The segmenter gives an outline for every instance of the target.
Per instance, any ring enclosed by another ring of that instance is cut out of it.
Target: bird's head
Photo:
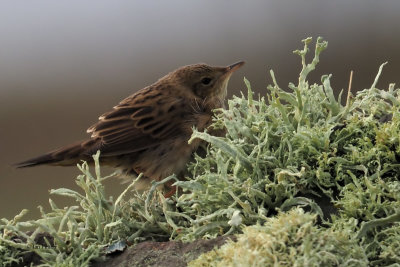
[[[173,80],[178,82],[181,88],[184,88],[186,92],[192,95],[192,97],[199,98],[205,100],[211,100],[215,98],[222,100],[226,97],[227,85],[232,73],[244,65],[244,61],[241,61],[225,67],[215,67],[204,64],[195,64],[182,67],[171,73],[172,79]]]

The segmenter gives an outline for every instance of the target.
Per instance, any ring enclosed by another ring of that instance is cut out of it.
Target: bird
[[[129,174],[141,174],[152,181],[159,181],[173,174],[179,174],[184,170],[192,155],[199,147],[201,140],[195,140],[189,144],[188,142],[195,128],[199,131],[203,131],[209,127],[212,122],[213,110],[224,107],[224,102],[227,95],[227,86],[232,73],[244,65],[244,60],[228,66],[212,66],[202,63],[183,66],[169,73],[151,85],[140,90],[124,99],[110,111],[100,116],[98,121],[86,130],[90,138],[60,148],[31,159],[15,164],[17,168],[31,167],[39,165],[73,166],[83,161],[93,163],[92,155],[100,150],[100,163],[118,170],[122,173]]]

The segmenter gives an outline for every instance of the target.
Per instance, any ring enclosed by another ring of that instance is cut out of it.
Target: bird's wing
[[[150,147],[156,146],[165,140],[177,135],[182,134],[182,123],[186,114],[182,108],[185,104],[182,98],[165,95],[158,91],[148,87],[127,98],[122,101],[109,112],[102,115],[97,123],[90,127],[87,131],[93,139],[100,139],[102,156],[112,156],[130,153],[137,152]]]

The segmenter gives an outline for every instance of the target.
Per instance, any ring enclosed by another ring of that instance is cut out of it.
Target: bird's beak
[[[226,66],[226,71],[230,73],[234,72],[235,71],[244,65],[245,63],[244,61],[240,61],[240,62],[235,63],[227,67]]]

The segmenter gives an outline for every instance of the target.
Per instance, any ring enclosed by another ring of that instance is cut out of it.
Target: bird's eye
[[[207,85],[211,82],[212,79],[208,77],[206,77],[202,79],[201,82],[202,84]]]

